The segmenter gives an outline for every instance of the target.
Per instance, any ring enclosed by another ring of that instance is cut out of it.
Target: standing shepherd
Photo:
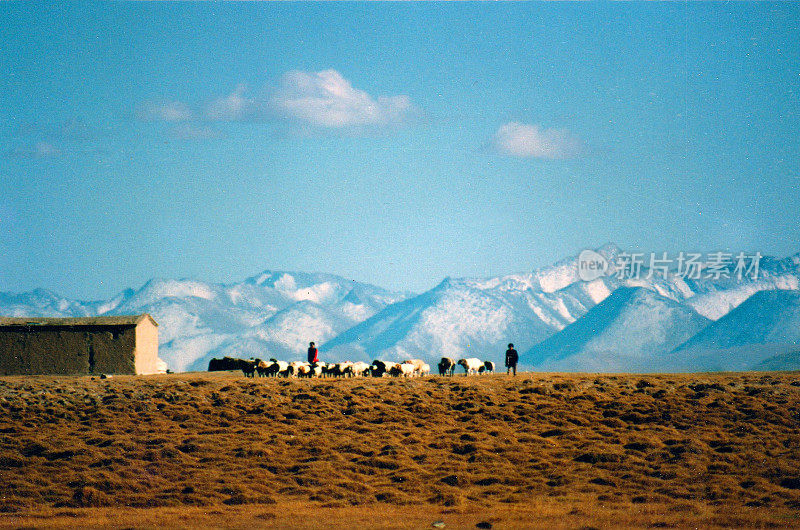
[[[517,372],[518,352],[514,348],[513,343],[509,343],[508,348],[505,355],[505,365],[507,368],[507,374],[513,370],[513,374],[515,377]]]
[[[314,342],[310,342],[310,344],[307,353],[307,359],[310,364],[319,363],[318,355],[318,351],[316,347]]]

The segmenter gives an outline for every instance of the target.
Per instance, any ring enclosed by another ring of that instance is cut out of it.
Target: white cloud
[[[293,119],[316,127],[341,129],[351,127],[384,126],[402,122],[416,114],[417,110],[407,95],[383,96],[373,96],[355,87],[337,71],[330,69],[317,72],[290,71],[283,76],[275,89],[253,93],[244,82],[237,85],[233,91],[195,108],[190,107],[180,101],[159,101],[140,104],[137,110],[137,117],[143,120],[178,124],[171,131],[173,135],[182,138],[210,138],[218,135],[202,125],[210,121],[227,121],[231,122],[262,121],[277,117]]]
[[[231,94],[217,99],[213,101],[206,106],[206,115],[209,119],[233,121],[240,120],[246,117],[252,106],[252,101],[244,96],[248,88],[243,84],[239,84]]]
[[[284,116],[297,119],[319,127],[339,128],[353,126],[383,125],[403,121],[415,110],[409,97],[404,95],[372,97],[364,91],[355,88],[338,71],[330,69],[318,72],[291,71],[283,76],[280,87],[272,99],[272,106]]]
[[[551,129],[543,128],[537,125],[531,125],[515,122],[510,122],[501,126],[496,133],[494,139],[494,145],[501,153],[512,156],[528,158],[561,159],[574,157],[579,154],[581,147],[580,141],[564,129]]]
[[[140,119],[151,121],[180,122],[190,120],[194,118],[194,114],[188,106],[179,101],[169,101],[165,102],[152,102],[144,104],[137,114]]]

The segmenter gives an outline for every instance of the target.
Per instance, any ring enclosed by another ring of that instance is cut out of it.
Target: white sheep
[[[325,370],[325,363],[321,362],[316,362],[318,363],[314,363],[311,367],[311,372],[310,376],[315,377],[321,377],[323,374]]]
[[[348,376],[350,371],[349,367],[355,363],[349,361],[346,361],[333,364],[329,364],[327,367],[326,373],[331,376],[335,377],[342,376]]]
[[[346,375],[354,377],[363,376],[366,371],[370,368],[370,365],[364,362],[360,362],[351,363],[346,369]]]
[[[301,361],[294,361],[289,364],[289,374],[295,376],[301,375],[301,367],[310,367],[309,363]],[[305,369],[302,370],[305,372]]]
[[[460,359],[457,364],[465,368],[465,375],[473,374],[478,372],[483,365],[483,363],[480,359],[474,358],[468,358],[464,359]]]
[[[413,377],[415,370],[414,365],[410,363],[403,363],[399,364],[395,364],[390,371],[390,375],[397,377],[401,376],[404,377]]]
[[[408,359],[403,362],[403,364],[411,364],[414,368],[413,375],[420,375],[422,369],[425,364],[423,360],[417,359]]]

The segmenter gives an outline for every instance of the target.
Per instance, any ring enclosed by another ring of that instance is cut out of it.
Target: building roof
[[[4,317],[0,316],[0,327],[13,327],[26,326],[30,327],[41,326],[57,326],[61,327],[84,326],[135,326],[145,319],[149,319],[153,325],[158,326],[154,319],[148,313],[137,315],[104,316],[96,317],[61,318],[47,317]]]

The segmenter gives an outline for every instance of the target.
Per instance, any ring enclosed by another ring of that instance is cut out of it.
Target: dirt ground
[[[244,379],[240,373],[201,373],[145,377],[0,377],[0,527],[133,527],[424,528],[737,527],[800,527],[800,373],[645,375],[536,374],[439,377],[408,379]]]

